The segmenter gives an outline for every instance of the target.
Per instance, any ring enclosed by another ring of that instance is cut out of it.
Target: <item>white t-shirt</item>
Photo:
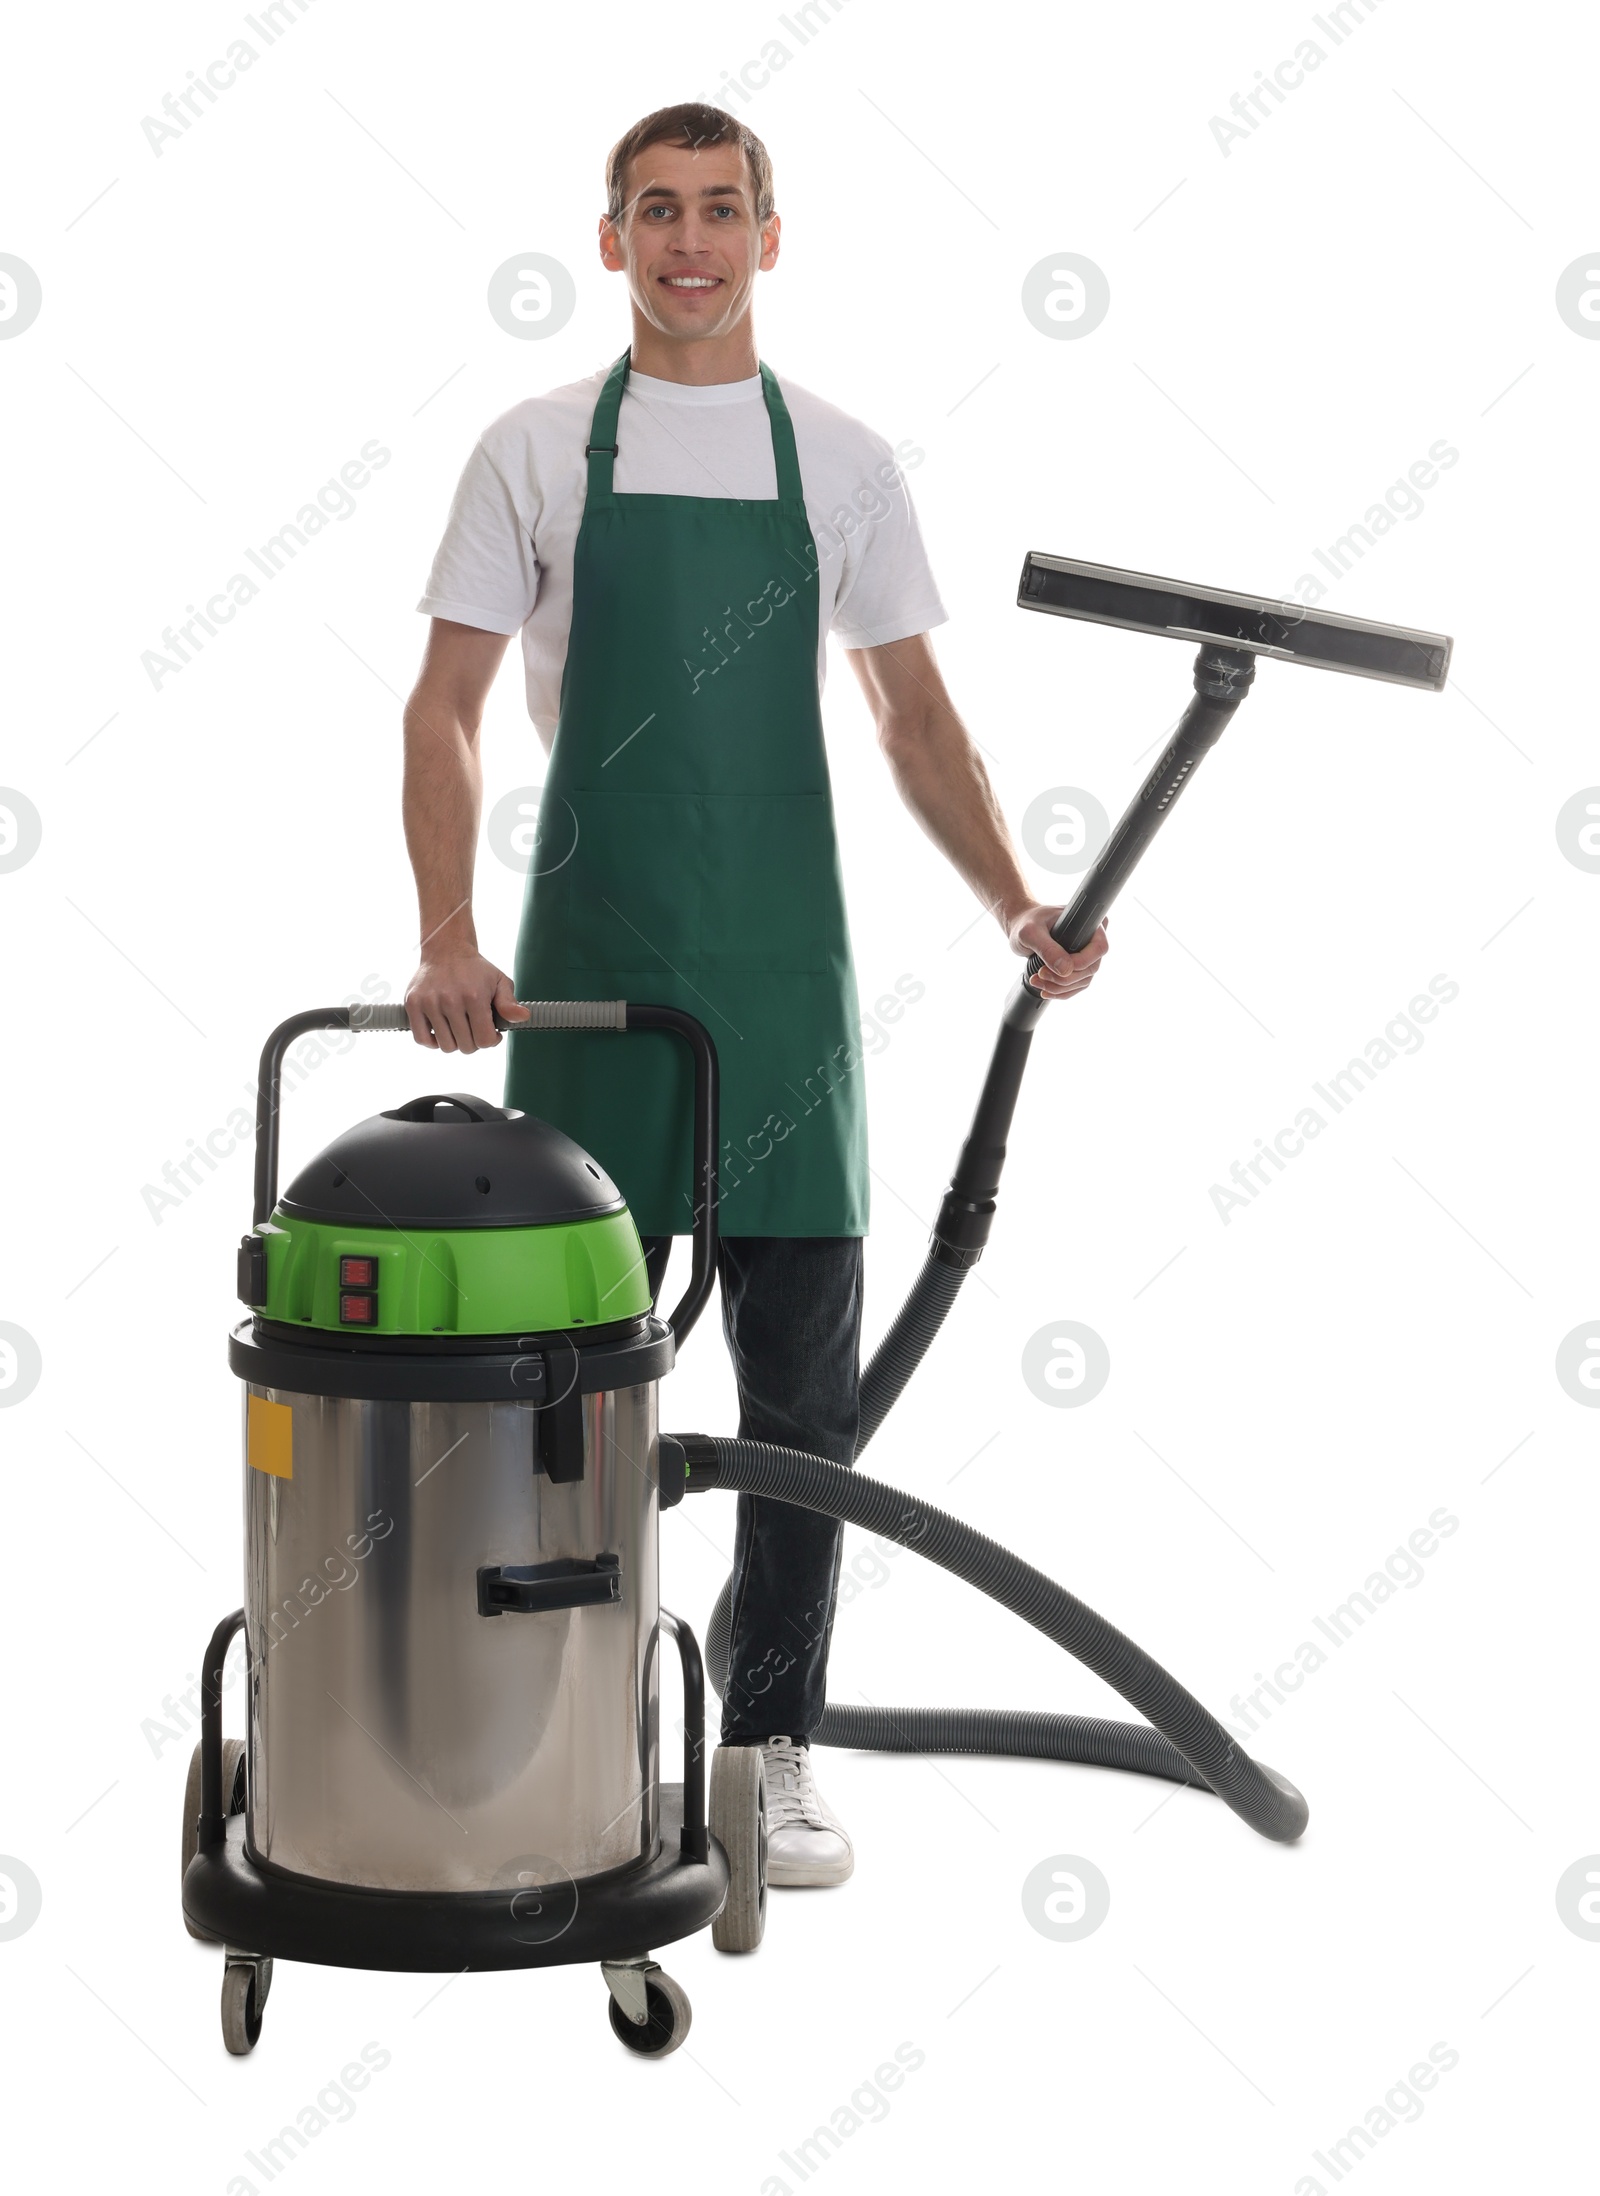
[[[584,447],[606,371],[522,402],[489,426],[466,462],[419,611],[500,634],[522,633],[528,710],[547,748],[554,736],[571,619],[574,552],[588,484]],[[903,476],[924,454],[909,440],[894,447],[846,413],[779,377],[792,423],[808,514],[819,558],[819,691],[825,676],[827,633],[854,649],[904,639],[946,621]],[[760,377],[699,387],[631,372],[624,392],[616,437],[615,493],[771,500],[778,494],[770,428]]]

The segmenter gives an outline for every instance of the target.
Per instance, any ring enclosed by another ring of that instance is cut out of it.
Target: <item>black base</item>
[[[686,1858],[680,1851],[684,1788],[665,1784],[660,1789],[661,1837],[655,1857],[600,1877],[489,1892],[427,1893],[352,1887],[260,1866],[245,1852],[243,1816],[230,1818],[224,1844],[196,1853],[183,1880],[183,1909],[194,1925],[233,1948],[307,1963],[403,1972],[449,1972],[527,1968],[637,1956],[706,1928],[721,1910],[729,1890],[727,1857],[713,1838],[705,1863]]]

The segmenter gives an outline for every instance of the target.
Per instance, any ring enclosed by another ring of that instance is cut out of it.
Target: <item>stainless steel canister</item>
[[[584,1397],[584,1477],[557,1484],[536,1469],[539,1408],[515,1401],[395,1402],[312,1395],[250,1384],[245,1390],[246,1644],[250,1662],[249,1848],[259,1860],[312,1878],[399,1890],[472,1891],[582,1878],[647,1856],[657,1841],[659,1624],[656,1385],[652,1382]],[[588,1565],[611,1557],[618,1567],[619,1598],[596,1605],[482,1614],[478,1573],[492,1566]],[[277,1410],[272,1440],[251,1439],[250,1413]]]

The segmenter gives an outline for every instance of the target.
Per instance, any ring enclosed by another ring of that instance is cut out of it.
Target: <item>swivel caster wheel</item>
[[[198,1822],[201,1800],[201,1748],[198,1743],[193,1750],[187,1774],[183,1810],[181,1867],[184,1877],[198,1846]],[[225,1814],[232,1815],[243,1813],[246,1803],[245,1780],[245,1744],[239,1739],[224,1739],[222,1752],[221,1777]],[[185,1927],[191,1937],[203,1942],[215,1942],[209,1933],[196,1927],[184,1914]]]
[[[609,2018],[614,2033],[627,2049],[639,2056],[664,2057],[679,2047],[687,2036],[693,2016],[684,1988],[651,1961],[602,1962],[602,1973],[610,1991]]]
[[[760,1746],[720,1745],[713,1758],[708,1812],[710,1831],[725,1850],[729,1869],[729,1896],[711,1928],[714,1947],[724,1953],[745,1953],[758,1948],[764,1935],[767,1900],[767,1815],[764,1758]]]
[[[230,1955],[224,1971],[221,1998],[221,2022],[225,2047],[231,2055],[246,2055],[253,2050],[260,2036],[264,2009],[271,1987],[273,1962],[270,1957],[237,1957]]]

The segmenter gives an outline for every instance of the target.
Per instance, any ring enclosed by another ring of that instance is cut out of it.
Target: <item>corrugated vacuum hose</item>
[[[1261,1835],[1285,1843],[1298,1838],[1308,1822],[1308,1804],[1291,1783],[1248,1756],[1192,1695],[1125,1635],[1063,1587],[974,1528],[901,1490],[802,1452],[753,1441],[694,1435],[662,1436],[663,1472],[673,1460],[669,1442],[682,1448],[688,1493],[717,1488],[747,1492],[837,1517],[915,1551],[1010,1609],[1093,1670],[1147,1718],[1151,1728],[1096,1719],[975,1710],[828,1709],[813,1741],[882,1750],[1016,1754],[1129,1769],[1210,1789]]]

